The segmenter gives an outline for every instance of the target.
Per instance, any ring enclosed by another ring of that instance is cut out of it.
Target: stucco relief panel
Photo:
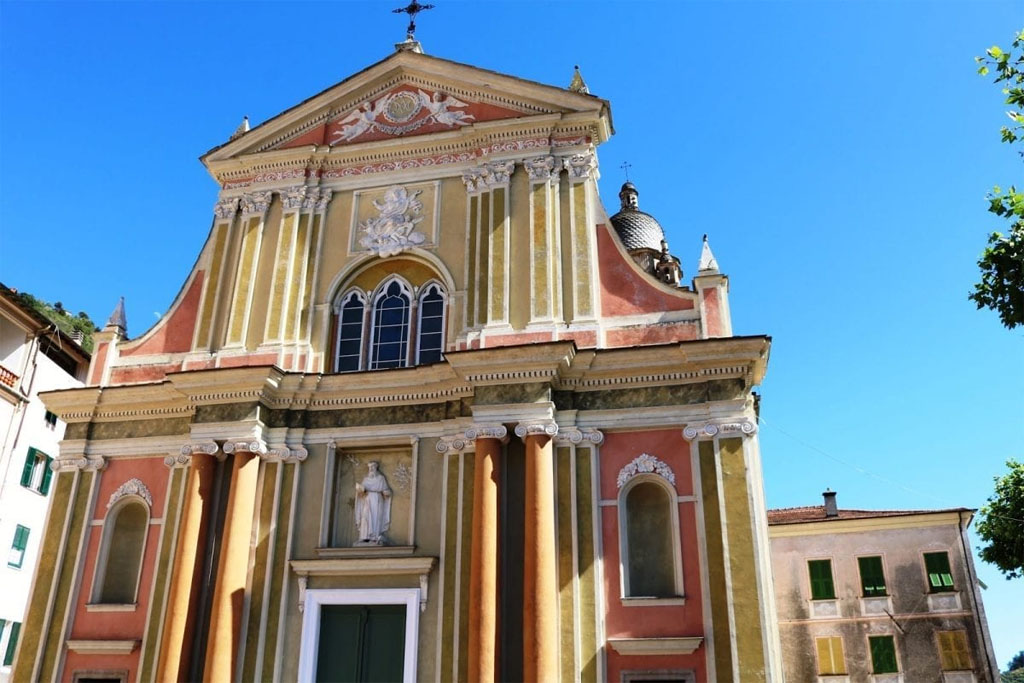
[[[349,255],[374,254],[383,257],[393,256],[415,248],[432,249],[438,246],[441,204],[440,180],[424,182],[394,185],[364,190],[356,190],[353,194],[349,244],[348,249]]]

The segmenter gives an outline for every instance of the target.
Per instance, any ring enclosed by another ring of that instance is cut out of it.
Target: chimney
[[[831,489],[827,489],[823,494],[825,513],[827,518],[831,518],[838,517],[838,512],[836,498],[837,493],[830,490]]]

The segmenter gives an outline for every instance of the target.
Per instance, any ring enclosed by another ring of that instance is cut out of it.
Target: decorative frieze
[[[578,445],[585,442],[589,444],[598,445],[602,443],[604,439],[604,435],[601,431],[594,429],[580,429],[576,427],[569,427],[565,428],[560,428],[555,438],[556,444],[569,444]]]
[[[639,475],[652,473],[662,477],[675,486],[675,477],[673,471],[668,465],[653,455],[643,453],[621,469],[617,478],[617,487],[620,489],[633,478]]]
[[[257,214],[262,215],[268,210],[272,199],[273,191],[268,190],[257,192],[247,193],[242,196],[241,201],[243,213],[245,215]]]
[[[233,218],[237,212],[239,205],[239,197],[231,197],[229,198],[222,198],[218,200],[214,207],[214,213],[217,218],[229,220]]]
[[[534,420],[536,421],[520,422],[515,428],[515,433],[518,437],[523,438],[530,436],[543,436],[554,437],[558,434],[559,430],[557,423],[553,420]]]
[[[598,166],[595,152],[584,152],[586,153],[576,154],[562,159],[563,166],[568,171],[570,180],[579,181],[590,179],[596,179],[596,171]]]
[[[100,471],[104,469],[106,465],[106,459],[102,456],[90,456],[85,457],[64,459],[59,458],[54,460],[50,463],[51,470],[56,473],[75,470],[86,471]]]
[[[282,201],[283,206],[285,211],[296,211],[303,208],[308,189],[305,185],[301,185],[290,188],[287,188],[279,191]]]
[[[248,452],[262,456],[268,452],[266,445],[261,440],[248,440],[228,441],[223,444],[222,449],[227,454]]]
[[[696,438],[712,438],[716,436],[749,436],[755,434],[757,430],[757,425],[746,419],[735,421],[716,423],[692,424],[684,428],[683,433],[684,438],[691,441]]]
[[[105,508],[109,510],[121,499],[128,496],[136,496],[143,499],[146,503],[148,507],[152,508],[153,502],[152,496],[149,490],[141,480],[137,478],[132,478],[119,486],[111,495]]]
[[[556,162],[555,157],[548,155],[524,160],[523,165],[529,176],[530,182],[544,182],[557,177],[562,168],[556,168]]]

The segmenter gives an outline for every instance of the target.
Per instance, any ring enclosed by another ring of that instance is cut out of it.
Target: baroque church
[[[578,72],[568,88],[537,83],[424,54],[411,35],[393,54],[249,130],[248,123],[201,159],[220,187],[207,239],[169,311],[147,333],[128,340],[121,306],[98,336],[85,387],[47,393],[43,400],[69,425],[54,466],[53,501],[12,676],[17,681],[770,681],[781,681],[754,391],[765,374],[770,338],[732,335],[727,284],[705,238],[695,274],[687,281],[656,220],[640,209],[638,188],[627,181],[612,207],[598,197],[598,149],[613,133],[611,104],[589,92]]]

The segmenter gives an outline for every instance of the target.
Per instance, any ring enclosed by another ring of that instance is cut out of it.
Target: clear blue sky
[[[817,504],[825,486],[838,490],[840,506],[874,508],[980,507],[1008,456],[1024,457],[1024,331],[1009,332],[966,299],[987,232],[1001,225],[985,211],[984,193],[993,185],[1023,182],[1021,159],[997,137],[1006,120],[999,89],[975,74],[973,57],[995,42],[1005,46],[1024,25],[1023,2],[476,2],[434,0],[438,7],[420,16],[418,35],[429,54],[563,86],[578,63],[593,93],[611,100],[617,134],[600,151],[604,204],[614,212],[623,159],[630,161],[642,208],[659,218],[691,277],[705,231],[730,282],[735,332],[773,335],[773,351],[763,394],[762,446],[768,501],[772,507]],[[207,235],[217,188],[196,158],[228,137],[245,113],[256,124],[387,55],[404,35],[404,18],[389,13],[393,2],[0,3],[0,281],[104,322],[121,294],[126,296],[130,335],[140,335],[170,304]],[[1007,582],[980,564],[993,639],[1001,667],[1023,646],[1024,581]]]

